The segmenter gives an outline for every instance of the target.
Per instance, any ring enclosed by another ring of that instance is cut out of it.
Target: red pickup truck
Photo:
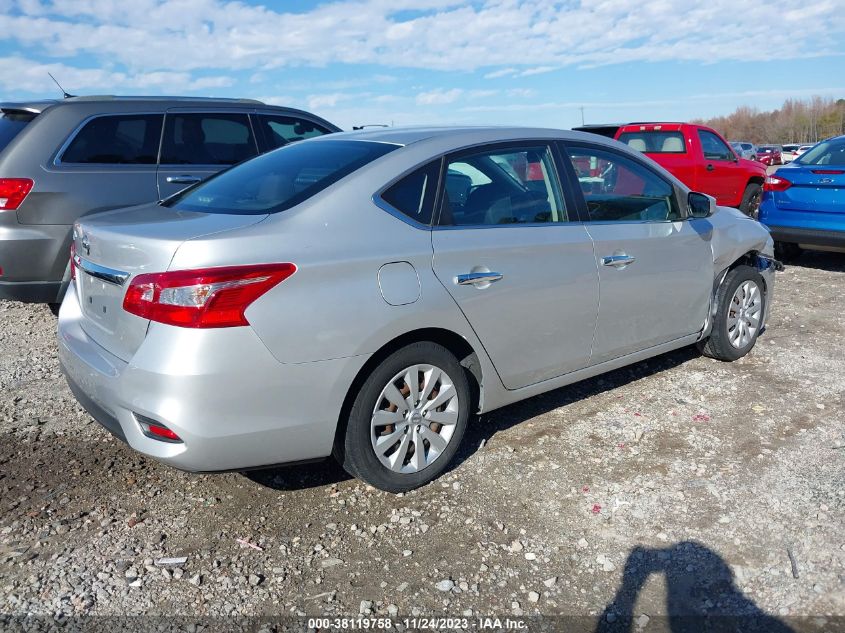
[[[762,194],[762,186],[766,177],[765,167],[757,162],[740,158],[723,138],[713,129],[703,126],[685,123],[665,123],[649,122],[627,124],[615,126],[585,126],[577,129],[599,133],[608,136],[612,130],[614,138],[642,152],[662,166],[693,190],[714,196],[719,205],[736,207],[752,217],[756,217]]]

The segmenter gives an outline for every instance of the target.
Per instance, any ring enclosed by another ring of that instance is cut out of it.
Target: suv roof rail
[[[116,95],[87,95],[85,96],[77,96],[66,99],[65,102],[92,101],[175,101],[198,102],[216,102],[239,103],[258,105],[267,105],[263,102],[256,99],[221,97],[181,96],[152,96]]]

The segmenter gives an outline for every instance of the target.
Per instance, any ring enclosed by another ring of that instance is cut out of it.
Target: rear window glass
[[[117,115],[96,117],[85,124],[79,132],[72,140],[60,159],[62,163],[85,164],[156,164],[163,115]]]
[[[4,112],[0,117],[0,152],[2,152],[6,147],[24,128],[30,122],[34,119],[36,115],[23,112]]]
[[[683,135],[679,132],[663,131],[639,131],[637,132],[629,132],[623,133],[619,136],[618,140],[626,144],[632,149],[648,153],[685,153],[685,147]]]
[[[430,224],[432,217],[440,170],[440,161],[436,161],[421,168],[406,176],[382,193],[382,198],[395,209],[415,221],[424,224]]]
[[[840,138],[822,142],[808,150],[799,157],[796,162],[800,164],[813,165],[828,165],[845,166],[845,138]]]
[[[297,205],[370,162],[398,148],[396,145],[359,141],[337,141],[304,142],[295,143],[231,168],[167,200],[164,205],[182,210],[227,214],[262,214],[279,212]]]

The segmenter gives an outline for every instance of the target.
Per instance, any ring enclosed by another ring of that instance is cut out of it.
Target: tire
[[[740,204],[739,211],[757,220],[759,212],[759,208],[762,195],[762,185],[755,183],[749,183],[746,187]]]
[[[351,406],[345,431],[336,443],[334,455],[348,473],[382,490],[395,493],[408,491],[431,482],[447,468],[459,446],[466,428],[471,402],[470,387],[465,371],[454,355],[444,347],[432,342],[418,342],[399,349],[384,359],[364,381]],[[404,376],[416,374],[419,403],[411,406],[405,396],[413,401],[409,380]],[[382,450],[377,452],[375,445],[377,438],[384,438]],[[424,403],[442,400],[438,405],[426,408]],[[393,385],[392,403],[385,395]]]
[[[718,289],[716,296],[717,309],[711,332],[708,338],[699,343],[699,349],[706,356],[724,361],[734,361],[746,355],[753,347],[759,335],[766,309],[767,301],[763,279],[755,269],[749,266],[742,265],[730,271]],[[751,289],[756,286],[756,299]]]
[[[801,256],[802,250],[798,244],[786,242],[775,242],[775,257],[783,262],[793,261]]]

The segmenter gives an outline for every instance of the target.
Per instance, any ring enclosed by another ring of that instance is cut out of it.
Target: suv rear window
[[[37,115],[31,113],[20,111],[6,111],[0,114],[0,152],[2,152],[6,147]]]
[[[240,215],[275,213],[294,207],[356,170],[399,147],[395,145],[362,141],[342,141],[296,142],[295,143],[231,168],[167,200],[165,206],[181,210]]]
[[[142,114],[140,115],[111,115],[99,116],[88,121],[72,140],[60,158],[61,163],[84,164],[144,164],[151,165],[156,163],[163,115]]]
[[[620,134],[618,140],[626,144],[631,148],[646,153],[675,153],[680,154],[685,153],[685,147],[684,138],[681,132],[665,131],[639,131],[635,132],[627,132]]]

